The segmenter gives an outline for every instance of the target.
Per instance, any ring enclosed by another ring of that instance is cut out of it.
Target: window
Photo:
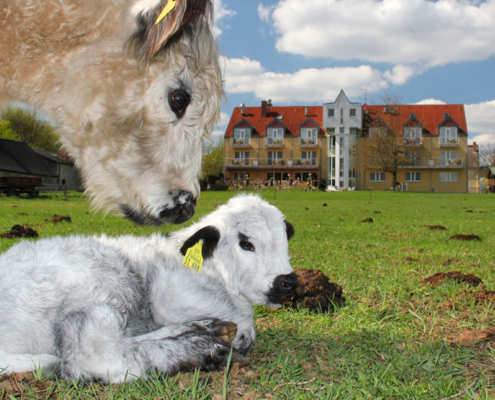
[[[301,160],[302,164],[305,165],[311,165],[315,166],[316,164],[317,156],[317,152],[315,151],[302,151]]]
[[[341,156],[343,155],[344,147],[344,137],[340,137],[339,140],[339,155]]]
[[[339,161],[339,175],[340,177],[344,177],[344,158],[340,158]]]
[[[358,136],[358,132],[359,132],[358,128],[350,128],[350,134],[354,136]]]
[[[404,128],[404,141],[406,145],[420,145],[422,142],[422,129],[419,127],[408,127]]]
[[[234,133],[233,144],[242,145],[247,145],[249,144],[250,134],[250,129],[244,128],[240,129],[234,129]]]
[[[421,182],[421,172],[406,172],[405,175],[405,181],[408,182]]]
[[[283,161],[283,152],[281,151],[269,151],[268,154],[268,165],[281,165]]]
[[[441,151],[441,165],[445,165],[447,166],[454,165],[458,165],[457,155],[457,151],[455,150],[450,150],[446,151]]]
[[[247,151],[241,151],[239,152],[234,152],[234,158],[235,156],[234,163],[236,165],[249,165],[249,152]]]
[[[267,134],[268,141],[267,142],[268,145],[279,145],[283,144],[284,136],[284,132],[282,128],[269,128]]]
[[[384,172],[370,172],[370,182],[385,182],[386,180],[386,173]]]
[[[301,131],[301,144],[307,144],[316,145],[317,143],[317,128],[302,128]]]
[[[454,145],[458,144],[458,139],[457,128],[453,127],[443,127],[441,128],[440,129],[440,144],[443,145]]]
[[[458,173],[455,171],[443,171],[445,172],[440,172],[440,182],[457,182],[458,180]]]
[[[350,118],[351,117],[355,117],[356,115],[356,110],[355,108],[351,108],[349,111]]]
[[[340,123],[343,124],[344,122],[344,109],[340,109]]]
[[[334,117],[335,115],[335,110],[333,109],[328,109],[328,117]]]

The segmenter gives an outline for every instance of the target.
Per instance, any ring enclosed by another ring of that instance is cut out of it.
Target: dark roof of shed
[[[69,159],[60,157],[59,153],[55,151],[51,151],[39,149],[32,149],[39,155],[45,158],[51,162],[59,164],[69,165],[73,165],[74,163],[70,160]]]
[[[43,176],[57,176],[57,173],[30,147],[26,144],[27,143],[4,139],[0,139],[0,170],[19,173]]]

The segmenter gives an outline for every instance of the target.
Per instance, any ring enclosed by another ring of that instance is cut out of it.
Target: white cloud
[[[439,100],[431,98],[432,99],[424,99],[414,104],[419,105],[438,105],[447,104],[447,103],[441,100]]]
[[[265,22],[269,22],[271,19],[271,13],[275,6],[265,6],[261,3],[260,2],[257,9],[259,18],[263,21]]]
[[[271,99],[276,102],[304,102],[312,104],[318,104],[334,100],[342,88],[349,97],[362,95],[361,88],[365,87],[370,92],[377,91],[388,86],[387,82],[382,77],[380,72],[367,65],[356,67],[341,67],[317,69],[304,69],[291,73],[280,73],[265,71],[259,62],[246,58],[241,59],[226,59],[225,76],[225,89],[227,93],[252,93],[259,99]]]
[[[217,38],[222,34],[222,31],[218,24],[221,19],[235,15],[235,11],[231,10],[230,10],[223,4],[223,0],[214,0],[214,16],[215,24],[213,28],[213,33],[216,39]]]
[[[393,83],[401,84],[415,74],[420,73],[428,68],[453,62],[484,60],[495,55],[493,40],[495,36],[495,0],[489,0],[485,2],[464,0],[381,0],[313,0],[309,2],[298,0],[284,0],[279,2],[270,14],[263,6],[261,15],[265,18],[271,17],[276,32],[279,36],[276,47],[280,51],[311,57],[328,57],[341,60],[363,60],[367,62],[380,62],[396,65],[391,71],[387,71],[384,76]]]
[[[476,104],[471,104],[465,105],[465,110],[469,134],[476,142],[481,144],[490,143],[495,143],[495,100],[487,101]]]
[[[221,112],[220,120],[218,122],[216,128],[223,129],[225,129],[228,124],[230,120],[230,116],[227,113]]]

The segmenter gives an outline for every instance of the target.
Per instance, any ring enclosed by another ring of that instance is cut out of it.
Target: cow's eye
[[[241,240],[239,243],[240,246],[243,250],[248,251],[254,252],[255,250],[255,249],[254,245],[250,242],[246,240]]]
[[[169,95],[169,104],[173,112],[176,114],[177,118],[181,118],[184,114],[190,101],[190,95],[185,91],[181,89],[173,90]]]

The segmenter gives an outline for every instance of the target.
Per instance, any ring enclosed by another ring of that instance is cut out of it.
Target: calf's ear
[[[294,228],[292,224],[286,221],[284,221],[286,226],[287,239],[290,240],[294,234],[295,232]]]
[[[203,259],[211,258],[220,238],[220,233],[214,226],[208,226],[201,229],[196,232],[190,237],[185,241],[180,250],[181,254],[185,255],[188,249],[196,244],[199,240],[203,241],[202,253]]]

